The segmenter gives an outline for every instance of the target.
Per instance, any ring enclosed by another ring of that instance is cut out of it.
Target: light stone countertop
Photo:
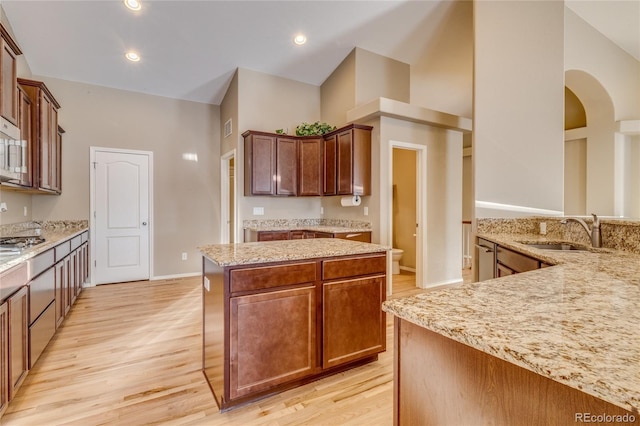
[[[479,236],[545,261],[555,266],[487,281],[438,290],[410,297],[385,301],[383,310],[432,331],[636,413],[640,407],[640,255],[607,249],[590,249],[586,251],[554,251],[534,249],[519,242],[554,241],[536,236],[497,234],[479,234]]]
[[[362,254],[384,252],[391,249],[381,245],[351,241],[341,239],[321,238],[319,239],[310,239],[275,241],[228,244],[217,244],[198,247],[202,254],[219,266],[230,266],[277,262]]]
[[[294,231],[299,230],[332,233],[352,233],[371,232],[372,228],[354,227],[333,226],[323,225],[310,225],[306,226],[302,225],[298,226],[277,225],[275,226],[251,226],[244,229],[261,232],[264,231]]]
[[[0,257],[0,273],[1,273],[50,249],[63,242],[72,238],[88,229],[88,225],[78,225],[76,222],[64,225],[64,221],[61,221],[62,225],[54,227],[42,227],[41,236],[45,238],[45,242],[28,249],[23,250],[20,254],[9,256],[4,256]],[[21,233],[16,233],[13,235],[33,235],[33,232],[23,232]]]

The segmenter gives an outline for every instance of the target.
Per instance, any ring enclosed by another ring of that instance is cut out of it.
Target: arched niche
[[[615,215],[616,197],[616,166],[615,119],[613,102],[606,90],[594,76],[582,70],[566,70],[565,75],[565,86],[578,99],[584,110],[586,127],[575,127],[565,131],[565,191],[575,191],[571,180],[576,178],[575,170],[571,166],[571,158],[572,152],[567,149],[573,141],[584,140],[584,152],[583,156],[584,170],[583,186],[584,190],[584,207],[577,210],[569,202],[574,192],[565,193],[565,214],[583,214],[594,213],[606,216]],[[565,128],[570,126],[566,123]],[[574,161],[578,164],[579,160]]]

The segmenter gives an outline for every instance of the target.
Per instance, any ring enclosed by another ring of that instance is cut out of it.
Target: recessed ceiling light
[[[140,57],[136,52],[130,51],[125,54],[125,56],[129,61],[136,62],[140,61],[141,58]]]
[[[306,36],[302,34],[299,34],[294,37],[293,42],[297,45],[303,45],[305,44],[307,40]]]
[[[142,10],[141,9],[141,2],[138,0],[124,0],[124,2],[125,6],[131,10],[136,11]]]

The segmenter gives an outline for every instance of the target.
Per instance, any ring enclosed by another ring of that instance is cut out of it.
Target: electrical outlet
[[[0,212],[6,212],[8,210],[7,205],[5,202],[1,202],[3,203],[0,203]]]
[[[324,209],[321,205],[320,210],[320,214],[323,215],[324,213]]]
[[[367,206],[365,206],[364,209],[364,216],[368,216],[369,212],[369,210]]]
[[[24,206],[23,209],[23,215],[26,217],[28,214],[28,210],[27,206]]]
[[[182,259],[183,261],[187,260],[188,256],[189,255],[185,252],[183,252],[182,255]]]
[[[254,207],[253,210],[253,215],[264,215],[264,207]]]

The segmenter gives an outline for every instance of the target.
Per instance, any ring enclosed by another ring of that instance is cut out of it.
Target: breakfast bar
[[[386,292],[387,248],[379,245],[338,239],[316,239],[208,245],[199,248],[203,255],[203,371],[219,407],[223,411],[255,400],[377,359],[378,354],[386,349],[385,315],[381,308]]]
[[[636,424],[640,421],[640,336],[637,329],[640,322],[640,255],[616,250],[588,248],[582,251],[553,251],[534,248],[522,242],[522,236],[505,234],[482,234],[481,237],[540,260],[550,266],[528,272],[426,293],[407,298],[386,301],[382,308],[395,316],[396,386],[394,394],[395,420],[398,424],[570,424],[586,422]]]

